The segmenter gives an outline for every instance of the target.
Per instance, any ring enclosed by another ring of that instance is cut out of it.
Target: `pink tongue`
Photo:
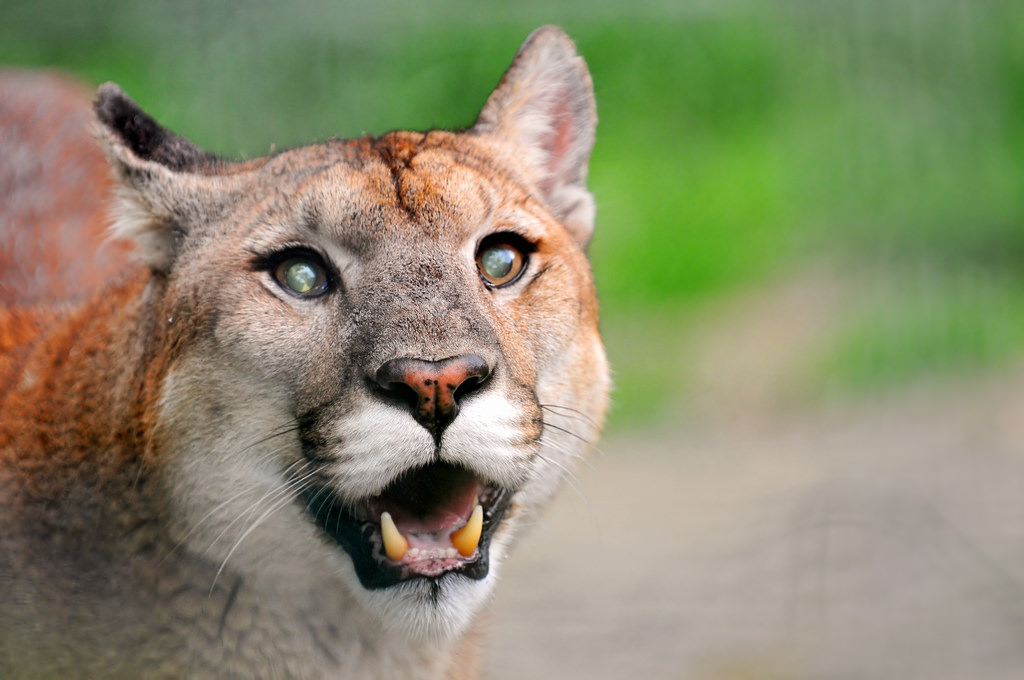
[[[388,511],[401,533],[418,535],[442,534],[446,537],[450,531],[465,524],[476,505],[480,487],[479,482],[470,473],[435,475],[426,474],[418,484],[404,484],[381,496],[372,499],[369,504],[371,519],[378,520],[382,512]]]

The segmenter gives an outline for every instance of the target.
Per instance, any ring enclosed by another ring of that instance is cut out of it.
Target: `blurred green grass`
[[[840,329],[837,341],[821,359],[814,376],[819,388],[868,396],[881,387],[891,387],[938,373],[948,379],[1011,368],[1010,363],[1019,360],[1024,343],[1024,289],[1017,280],[1007,281],[1002,275],[988,271],[941,272],[927,266],[924,271],[902,271],[874,283],[851,320]]]
[[[50,0],[34,4],[0,1],[0,64],[65,68],[92,82],[116,80],[159,120],[217,153],[243,157],[316,139],[398,129],[470,124],[523,38],[540,23],[560,23],[575,38],[593,73],[601,119],[590,179],[599,204],[599,227],[592,251],[618,389],[612,423],[634,423],[665,416],[673,394],[688,387],[676,365],[696,311],[733,293],[797,274],[812,262],[842,260],[834,274],[861,296],[837,321],[837,332],[822,347],[809,383],[820,391],[860,394],[950,372],[997,370],[1024,350],[1024,4],[957,0],[690,1],[521,3],[469,2],[418,3],[408,0],[370,4],[303,0],[285,5],[267,2],[142,2]]]

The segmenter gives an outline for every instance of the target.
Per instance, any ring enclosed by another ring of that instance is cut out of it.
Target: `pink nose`
[[[452,422],[459,412],[459,400],[482,386],[490,376],[491,369],[485,360],[474,354],[468,354],[437,361],[430,361],[406,357],[391,359],[380,366],[374,377],[375,381],[392,400],[408,405],[414,418],[438,440],[446,427]]]

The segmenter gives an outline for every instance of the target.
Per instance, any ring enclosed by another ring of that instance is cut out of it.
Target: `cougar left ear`
[[[112,228],[115,236],[133,239],[146,263],[155,271],[167,271],[175,259],[180,242],[197,216],[203,213],[204,199],[209,193],[205,176],[213,173],[222,161],[184,138],[162,127],[113,83],[105,83],[98,90],[94,108],[99,124],[98,135],[118,180],[116,220]]]
[[[589,157],[594,143],[597,118],[591,78],[583,59],[577,55],[574,44],[562,30],[553,26],[545,26],[535,31],[528,37],[477,119],[473,131],[497,136],[515,144],[542,196],[554,213],[583,246],[588,243],[593,231],[595,208],[593,198],[586,186]]]

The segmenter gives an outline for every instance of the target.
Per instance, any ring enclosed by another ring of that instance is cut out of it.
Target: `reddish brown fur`
[[[0,400],[0,462],[5,468],[18,470],[42,498],[59,496],[84,472],[98,465],[116,479],[118,472],[139,463],[137,455],[144,451],[158,386],[167,363],[154,356],[147,361],[130,361],[143,353],[154,353],[141,340],[137,301],[146,283],[145,277],[136,277],[97,296],[93,303],[68,312],[11,310],[1,313],[2,340],[18,340],[16,347],[6,348],[0,364],[6,387]],[[90,459],[95,451],[107,452],[107,458],[100,461]]]

